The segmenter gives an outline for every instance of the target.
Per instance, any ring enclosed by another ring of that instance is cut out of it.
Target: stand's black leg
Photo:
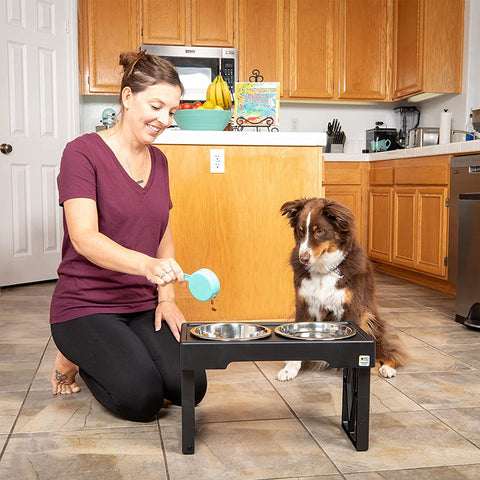
[[[368,450],[369,440],[369,411],[370,389],[370,368],[345,368],[343,374],[342,424],[344,429],[358,451],[364,451]]]
[[[185,454],[193,454],[194,452],[195,418],[194,391],[195,387],[194,382],[194,371],[188,370],[182,370],[182,383],[181,387],[182,405],[182,452]]]

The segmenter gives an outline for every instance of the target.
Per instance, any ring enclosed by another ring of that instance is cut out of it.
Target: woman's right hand
[[[163,287],[169,284],[180,283],[183,287],[184,283],[183,271],[173,258],[156,258],[147,263],[145,278],[150,282]]]

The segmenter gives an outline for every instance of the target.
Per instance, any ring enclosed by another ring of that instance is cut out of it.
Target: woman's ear
[[[133,98],[133,93],[130,87],[126,86],[122,91],[122,95],[121,95],[123,107],[124,107],[127,111],[130,106]]]

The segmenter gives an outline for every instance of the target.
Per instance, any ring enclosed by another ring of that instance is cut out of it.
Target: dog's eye
[[[314,232],[314,237],[317,238],[321,238],[323,236],[324,232],[324,230],[319,228],[317,228]]]
[[[299,226],[297,230],[299,235],[302,236],[303,236],[304,232],[304,231],[303,227]]]

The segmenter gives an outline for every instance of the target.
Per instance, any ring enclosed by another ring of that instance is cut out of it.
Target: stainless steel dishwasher
[[[480,153],[473,155],[466,155],[451,158],[450,167],[450,184],[449,207],[449,237],[448,260],[448,281],[455,284],[457,283],[458,244],[459,218],[459,195],[465,193],[480,193]]]
[[[455,320],[469,327],[480,330],[480,214],[480,193],[467,193],[459,195],[459,223],[458,242],[459,248],[458,255],[456,309],[456,313]]]

